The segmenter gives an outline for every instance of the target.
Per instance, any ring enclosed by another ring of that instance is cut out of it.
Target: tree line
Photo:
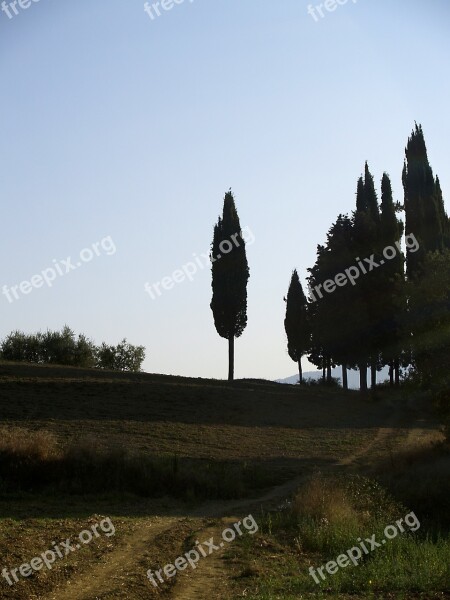
[[[421,385],[441,386],[441,390],[448,389],[447,374],[450,356],[450,222],[445,209],[440,183],[429,162],[422,126],[416,124],[407,142],[402,177],[404,192],[403,203],[394,201],[390,177],[386,172],[382,174],[379,198],[373,176],[367,163],[356,187],[356,205],[351,214],[340,214],[330,227],[324,244],[317,246],[316,262],[308,271],[307,280],[310,296],[305,295],[297,270],[293,271],[286,298],[285,330],[289,357],[298,364],[300,383],[302,379],[301,359],[304,355],[323,372],[325,381],[331,382],[331,368],[341,365],[343,387],[347,389],[347,372],[349,368],[359,370],[361,391],[366,392],[369,370],[371,387],[377,384],[377,372],[388,365],[391,385],[399,385],[402,369],[407,369]],[[231,189],[225,196],[222,215],[214,228],[211,250],[212,272],[212,300],[210,305],[218,334],[229,342],[228,379],[234,379],[234,340],[242,335],[247,323],[247,285],[250,273],[233,195]],[[225,241],[239,235],[239,244],[229,252],[224,252]],[[404,213],[404,222],[398,216]]]
[[[388,364],[391,385],[399,384],[401,367],[411,367],[416,377],[424,384],[445,380],[450,356],[450,222],[445,209],[439,178],[434,176],[429,160],[422,127],[416,124],[407,143],[402,177],[404,192],[404,204],[394,202],[390,177],[384,172],[381,181],[381,200],[379,204],[374,178],[366,162],[364,175],[357,182],[356,207],[350,216],[340,214],[330,228],[324,245],[318,245],[316,262],[308,271],[309,299],[304,293],[297,271],[293,271],[286,300],[285,330],[287,335],[289,357],[299,364],[299,377],[302,382],[301,359],[304,355],[324,373],[325,380],[331,380],[331,368],[341,364],[343,387],[347,387],[347,368],[360,369],[360,389],[366,392],[368,369],[372,388],[376,385],[377,371]],[[358,269],[357,281],[338,278],[353,268]],[[405,216],[405,224],[396,216],[402,212]],[[401,250],[406,240],[406,258]]]
[[[54,364],[77,367],[105,369],[118,371],[139,372],[145,357],[145,348],[141,346],[134,346],[128,343],[125,339],[115,346],[103,343],[99,346],[82,334],[76,337],[74,332],[66,325],[61,331],[50,331],[27,334],[20,331],[11,332],[0,344],[0,353],[3,360],[41,364]]]

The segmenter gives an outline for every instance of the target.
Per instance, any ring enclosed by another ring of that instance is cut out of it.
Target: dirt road
[[[195,570],[188,568],[156,589],[146,577],[145,558],[151,559],[152,550],[163,548],[171,562],[194,545],[193,539],[206,540],[212,537],[216,540],[221,539],[222,531],[228,526],[263,506],[267,509],[273,509],[292,495],[302,482],[305,476],[300,476],[268,491],[261,496],[241,501],[219,501],[206,504],[181,516],[159,516],[142,520],[133,532],[99,563],[93,564],[91,569],[60,585],[41,600],[89,600],[124,599],[139,600],[144,598],[163,597],[173,600],[222,600],[229,597],[230,576],[227,564],[224,559],[225,547],[200,560]],[[433,430],[421,428],[418,415],[413,406],[404,406],[400,409],[392,406],[392,414],[385,426],[379,428],[365,446],[331,466],[327,470],[347,469],[352,470],[366,468],[373,461],[409,445],[419,436],[422,443],[426,443],[428,437],[433,435]],[[189,537],[186,532],[195,532],[194,538]]]

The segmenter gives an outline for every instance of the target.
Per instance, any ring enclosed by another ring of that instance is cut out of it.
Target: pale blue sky
[[[144,284],[157,282],[208,249],[226,190],[233,188],[242,225],[250,228],[256,240],[247,250],[251,273],[248,289],[248,327],[236,345],[236,377],[279,378],[297,371],[287,354],[283,323],[285,306],[283,300],[293,267],[298,269],[303,281],[315,258],[315,250],[338,213],[352,211],[357,180],[367,159],[378,184],[385,169],[391,175],[396,199],[402,200],[401,176],[403,150],[415,119],[423,125],[433,169],[439,174],[449,208],[450,181],[449,56],[450,6],[447,0],[351,0],[316,22],[307,12],[308,1],[288,0],[276,3],[265,0],[188,0],[152,21],[139,0],[76,1],[41,0],[12,18],[0,12],[1,115],[0,162],[2,285],[14,286],[58,262],[111,235],[117,250],[112,256],[104,253],[71,272],[11,303],[1,294],[0,336],[18,327],[27,331],[61,327],[66,323],[96,340],[115,343],[124,337],[147,348],[146,371],[220,378],[227,375],[227,344],[215,331],[209,304],[211,295],[209,269],[199,270],[193,282],[182,282],[153,301],[144,290]]]

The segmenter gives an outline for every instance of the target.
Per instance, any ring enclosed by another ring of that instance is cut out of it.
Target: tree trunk
[[[377,377],[377,372],[376,365],[373,360],[371,363],[371,389],[374,390],[376,389]]]
[[[322,380],[324,384],[326,380],[326,372],[325,361],[325,357],[323,360],[322,376]]]
[[[229,382],[234,380],[234,335],[229,336],[229,369],[228,378]]]
[[[359,365],[360,375],[360,391],[363,393],[367,392],[367,364],[365,363]]]
[[[391,362],[389,364],[389,376],[390,386],[393,387],[394,385],[394,364],[395,363]]]
[[[348,379],[347,368],[345,364],[343,364],[342,367],[342,385],[344,390],[348,390]]]
[[[299,383],[302,384],[303,382],[303,376],[302,371],[301,358],[298,362],[299,378]]]
[[[329,357],[327,360],[327,383],[330,384],[331,382],[332,375],[331,366],[331,360]]]
[[[395,381],[395,385],[398,386],[400,385],[400,368],[399,359],[395,359],[394,363]]]

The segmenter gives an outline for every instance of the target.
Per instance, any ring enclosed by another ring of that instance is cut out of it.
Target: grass
[[[278,483],[276,477],[258,466],[247,463],[179,460],[177,456],[169,457],[151,457],[141,452],[133,452],[122,447],[106,449],[93,438],[88,438],[64,447],[59,446],[55,435],[46,431],[31,431],[21,428],[0,428],[0,493],[24,491],[71,494],[94,494],[102,492],[125,492],[147,497],[161,497],[167,495],[191,501],[218,498],[226,499],[246,496],[252,491]]]
[[[422,522],[414,532],[404,524],[405,531],[383,545],[372,550],[370,544],[366,543],[369,553],[362,552],[362,558],[355,567],[349,560],[349,565],[332,574],[324,570],[325,580],[316,571],[346,552],[374,534],[379,542],[384,538],[385,527],[412,512],[396,501],[378,482],[363,477],[346,475],[339,478],[315,476],[302,487],[287,510],[260,515],[260,532],[253,538],[239,539],[237,554],[243,565],[241,573],[236,580],[237,591],[244,586],[254,591],[245,596],[251,600],[267,600],[316,597],[339,598],[352,597],[385,598],[441,597],[449,589],[450,541],[448,533],[430,534]],[[308,572],[311,566],[315,568],[319,585]],[[408,522],[415,524],[411,515]],[[252,578],[250,586],[248,577]]]
[[[119,447],[153,456],[174,457],[218,461],[255,461],[269,471],[283,471],[286,477],[301,472],[310,464],[326,463],[345,456],[354,449],[364,445],[376,427],[386,420],[387,408],[360,401],[357,393],[344,394],[336,390],[310,389],[300,390],[294,387],[264,382],[236,382],[231,386],[223,382],[141,374],[133,375],[78,369],[24,365],[0,365],[0,405],[3,424],[8,427],[18,427],[33,431],[44,430],[54,435],[61,446],[79,443],[81,431],[106,448]]]

